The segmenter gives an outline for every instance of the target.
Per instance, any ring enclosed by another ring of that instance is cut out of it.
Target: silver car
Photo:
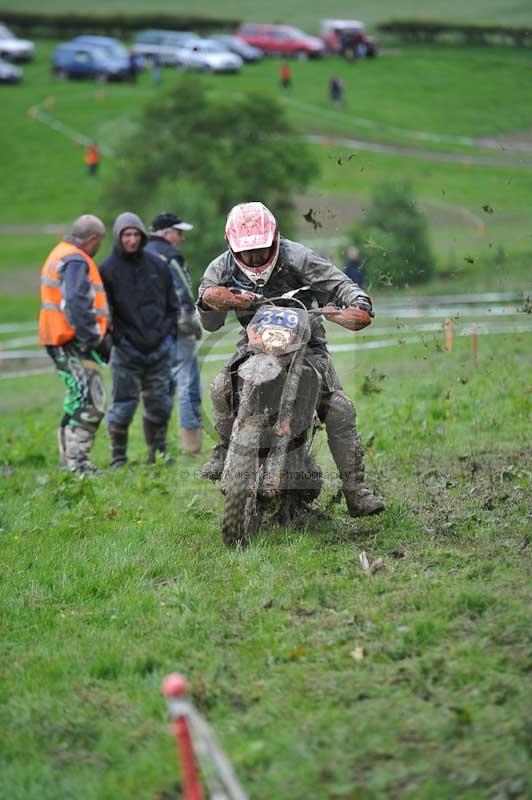
[[[152,29],[139,32],[135,37],[131,50],[136,55],[141,57],[144,61],[149,62],[157,61],[163,66],[174,66],[179,65],[179,53],[181,46],[192,39],[197,40],[201,38],[198,35],[187,31],[176,31]]]
[[[216,42],[204,39],[185,41],[179,49],[178,60],[178,66],[184,69],[194,69],[206,72],[219,72],[234,73],[239,72],[244,62],[242,58]]]
[[[21,81],[23,74],[22,69],[4,60],[0,59],[0,84],[15,84]]]
[[[34,58],[35,52],[35,47],[32,41],[17,38],[4,24],[0,23],[0,57],[13,61],[30,61]]]

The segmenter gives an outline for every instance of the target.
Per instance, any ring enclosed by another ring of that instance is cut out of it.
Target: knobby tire
[[[260,429],[256,419],[248,418],[237,431],[233,431],[232,438],[224,470],[225,482],[225,491],[224,512],[222,522],[222,539],[227,546],[247,545],[258,529],[257,504],[257,474],[259,466],[258,456],[260,436]]]

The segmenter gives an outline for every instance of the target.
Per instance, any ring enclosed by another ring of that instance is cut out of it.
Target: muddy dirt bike
[[[325,314],[341,325],[345,310],[332,307],[309,309],[295,296],[300,290],[295,290],[279,297],[257,300],[253,307],[257,309],[247,328],[247,352],[232,365],[233,406],[239,408],[233,426],[221,482],[221,490],[224,495],[224,512],[222,522],[222,537],[225,544],[231,546],[248,544],[259,528],[263,520],[284,525],[297,520],[319,496],[323,483],[322,472],[312,459],[312,448],[319,426],[316,410],[320,394],[321,376],[305,355],[306,346],[311,337],[311,317]],[[364,311],[369,321],[371,313]]]

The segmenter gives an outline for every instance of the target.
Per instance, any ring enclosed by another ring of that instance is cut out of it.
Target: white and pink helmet
[[[240,270],[253,282],[263,285],[267,282],[278,260],[280,237],[276,219],[269,209],[260,202],[250,202],[234,206],[227,217],[225,236],[229,249]],[[268,248],[269,252],[264,263],[257,266],[249,266],[240,255],[243,251],[264,249]]]

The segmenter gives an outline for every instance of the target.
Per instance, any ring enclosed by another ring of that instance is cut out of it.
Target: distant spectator
[[[140,62],[138,57],[134,51],[131,51],[129,55],[129,79],[131,83],[136,83],[138,74],[140,70]]]
[[[282,88],[287,89],[291,88],[292,84],[292,71],[290,66],[284,61],[280,66],[279,71],[280,83]]]
[[[364,280],[364,276],[361,263],[359,249],[353,245],[348,248],[344,271],[347,276],[348,277],[361,288],[363,288]]]
[[[160,57],[158,54],[154,54],[152,61],[152,67],[151,71],[152,77],[152,82],[154,86],[160,86],[162,79],[162,65]]]
[[[340,77],[336,76],[331,76],[329,83],[329,95],[331,100],[336,107],[343,105],[343,83]]]
[[[94,143],[89,143],[85,149],[85,153],[84,160],[88,168],[88,172],[89,176],[96,176],[98,172],[101,158],[100,152],[98,146]]]

